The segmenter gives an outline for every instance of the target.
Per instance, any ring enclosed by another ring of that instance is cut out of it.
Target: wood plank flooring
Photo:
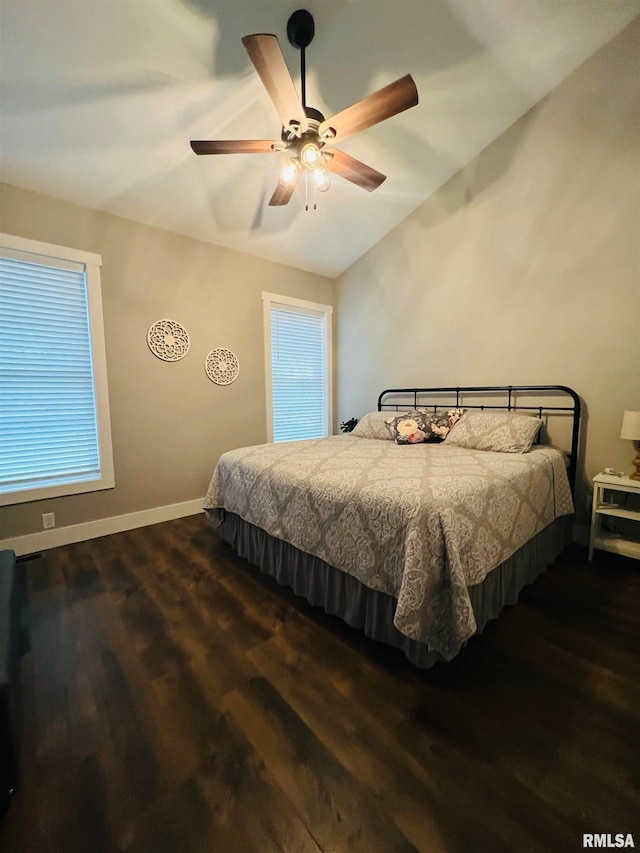
[[[572,548],[452,662],[425,672],[415,669],[400,653],[377,644],[283,590],[238,559],[199,515],[49,551],[23,564],[28,586],[30,645],[23,657],[22,785],[0,830],[0,849],[14,853],[349,853],[567,853],[582,850],[582,833],[631,833],[640,847],[640,565],[602,553],[589,565],[584,548]]]

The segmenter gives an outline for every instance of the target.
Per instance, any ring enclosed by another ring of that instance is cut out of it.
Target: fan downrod
[[[292,14],[287,23],[287,35],[290,43],[298,49],[304,50],[310,44],[313,39],[315,31],[314,19],[310,12],[304,9],[299,9]]]

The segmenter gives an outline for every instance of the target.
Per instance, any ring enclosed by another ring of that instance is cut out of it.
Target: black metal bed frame
[[[578,394],[572,389],[564,385],[532,386],[464,386],[429,388],[412,388],[386,389],[378,396],[378,411],[393,410],[398,411],[412,405],[416,409],[434,408],[434,412],[439,409],[458,408],[488,410],[527,411],[536,411],[541,420],[547,413],[570,413],[572,417],[572,433],[568,475],[572,493],[575,497],[575,489],[580,428],[581,403]],[[515,397],[526,393],[541,396],[569,396],[572,401],[571,405],[560,406],[552,405],[547,406],[519,404]],[[506,396],[506,401],[502,405],[481,403],[467,403],[464,396],[475,395]],[[402,401],[387,404],[382,400],[388,395],[401,395],[406,398],[413,398],[413,403]],[[447,395],[451,398],[455,393],[455,401],[442,399],[434,400],[433,395]],[[419,401],[419,398],[428,397],[427,401]]]

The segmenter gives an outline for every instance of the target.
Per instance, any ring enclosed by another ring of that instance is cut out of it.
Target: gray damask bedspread
[[[525,454],[478,451],[438,444],[400,446],[391,441],[338,436],[324,439],[268,444],[234,450],[220,456],[204,504],[205,510],[226,509],[270,533],[352,575],[368,587],[390,593],[397,601],[394,624],[404,635],[425,643],[450,660],[477,628],[466,587],[480,583],[488,573],[559,516],[574,512],[563,454],[550,447],[537,447]]]

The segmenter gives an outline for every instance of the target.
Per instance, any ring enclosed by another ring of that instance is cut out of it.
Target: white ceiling
[[[605,42],[640,12],[640,0],[93,0],[0,0],[2,14],[0,68],[2,180],[10,183],[234,249],[333,277],[339,275]],[[189,139],[278,138],[280,122],[240,42],[243,34],[275,32],[295,81],[299,85],[299,54],[286,39],[287,16],[302,5],[314,14],[317,35],[307,51],[307,102],[329,116],[408,72],[417,82],[420,105],[345,141],[341,148],[389,176],[372,195],[336,177],[329,192],[318,197],[318,210],[304,212],[304,188],[299,187],[287,208],[266,206],[276,183],[278,155],[195,156],[189,146]]]

